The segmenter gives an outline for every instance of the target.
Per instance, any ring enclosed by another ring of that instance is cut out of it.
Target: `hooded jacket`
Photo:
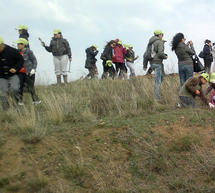
[[[127,53],[126,47],[125,49],[122,45],[117,44],[114,48],[114,54],[113,59],[112,59],[114,63],[125,63],[125,56]]]
[[[150,62],[150,64],[162,64],[164,59],[166,59],[166,54],[164,52],[164,43],[159,37],[155,36],[151,37],[148,44],[152,44],[153,46],[153,58]]]
[[[195,53],[195,51],[193,45],[189,45],[192,47],[190,47],[184,43],[182,42],[181,41],[175,50],[175,52],[177,56],[178,60],[178,64],[181,65],[193,65],[193,62],[192,57]]]
[[[8,78],[14,75],[14,73],[11,73],[9,70],[12,68],[16,69],[16,73],[15,74],[18,74],[22,67],[23,67],[24,61],[23,57],[20,54],[18,50],[11,47],[7,45],[4,46],[6,46],[2,52],[0,52],[0,78]]]
[[[94,48],[92,47],[90,47],[86,49],[86,57],[85,68],[90,68],[94,66],[95,66],[97,59],[95,58],[98,53],[98,50],[94,50]]]
[[[45,48],[47,51],[52,53],[54,57],[55,56],[59,56],[68,55],[69,58],[73,57],[72,56],[71,49],[69,43],[66,39],[62,38],[57,38],[53,37],[51,41],[49,46],[45,46]]]

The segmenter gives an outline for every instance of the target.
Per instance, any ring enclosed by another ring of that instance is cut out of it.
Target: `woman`
[[[102,52],[101,58],[103,61],[103,70],[102,79],[107,79],[109,73],[109,76],[113,79],[114,79],[116,71],[115,70],[112,63],[113,51],[113,50],[116,45],[115,41],[111,40],[112,41],[108,42],[104,49],[103,54]]]
[[[193,62],[192,57],[195,53],[195,52],[192,41],[190,41],[186,44],[185,45],[185,40],[186,40],[183,33],[178,33],[173,37],[172,44],[172,51],[175,51],[176,55],[178,59],[179,74],[180,80],[180,87],[182,87],[187,80],[191,77],[193,76]]]
[[[204,59],[203,57],[204,61],[205,71],[208,73],[210,73],[211,69],[211,65],[213,61],[212,48],[212,42],[209,40],[205,40],[205,44],[203,49],[203,53]]]
[[[117,39],[114,41],[116,42],[116,46],[114,47],[114,51],[113,62],[116,66],[116,71],[118,76],[118,71],[119,73],[119,78],[122,79],[122,78],[127,79],[127,68],[125,64],[125,56],[127,53],[127,49],[123,47],[122,42],[121,40]],[[120,73],[119,71],[120,70]]]

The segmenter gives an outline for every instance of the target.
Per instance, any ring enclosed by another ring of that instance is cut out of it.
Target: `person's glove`
[[[211,108],[215,108],[215,105],[211,103],[209,103],[209,107]]]
[[[30,76],[34,75],[36,71],[35,69],[32,69],[30,73]]]

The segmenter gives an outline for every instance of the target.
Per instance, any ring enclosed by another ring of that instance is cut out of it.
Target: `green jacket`
[[[176,54],[178,59],[178,64],[181,65],[185,65],[185,64],[189,65],[193,65],[193,61],[191,57],[195,54],[195,51],[193,45],[189,45],[191,46],[191,48],[184,43],[180,42],[178,46],[175,51]]]
[[[153,45],[153,58],[150,62],[150,64],[162,64],[164,59],[166,59],[166,56],[164,52],[164,43],[159,37],[155,36],[154,35],[151,39],[150,37],[149,43],[152,43]]]
[[[194,97],[199,95],[196,95],[196,90],[199,90],[200,92],[200,97],[202,101],[206,104],[208,104],[208,99],[206,97],[202,88],[202,84],[200,78],[201,77],[192,77],[186,81],[182,87],[179,93],[179,96]]]

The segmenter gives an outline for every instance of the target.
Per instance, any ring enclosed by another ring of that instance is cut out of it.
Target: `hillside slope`
[[[26,97],[24,108],[18,111],[13,109],[6,113],[0,112],[0,193],[7,193],[17,192],[22,193],[157,193],[183,193],[187,192],[200,193],[215,193],[215,127],[214,112],[204,107],[200,109],[177,109],[175,105],[177,101],[178,80],[174,77],[168,77],[163,86],[164,103],[158,104],[153,99],[153,84],[151,79],[140,79],[124,81],[78,81],[64,87],[50,86],[37,88],[44,104],[37,106],[31,106],[30,97]]]

